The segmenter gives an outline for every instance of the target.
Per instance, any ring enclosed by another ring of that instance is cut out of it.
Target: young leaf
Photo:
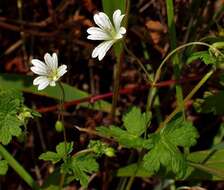
[[[49,152],[43,153],[39,156],[39,159],[46,161],[50,161],[54,164],[58,162],[62,159],[62,157],[58,155],[58,154],[54,152],[48,151]]]
[[[0,142],[5,145],[9,143],[14,135],[18,137],[22,132],[21,128],[20,127],[22,124],[22,122],[18,119],[17,114],[23,102],[22,94],[14,90],[0,90],[0,137]]]
[[[97,132],[104,136],[111,138],[114,138],[117,142],[125,147],[130,148],[141,148],[145,147],[146,140],[135,135],[131,134],[127,131],[121,129],[121,128],[115,126],[111,126],[109,127],[98,127],[96,128]]]
[[[71,152],[73,149],[73,143],[71,142],[72,143],[67,142],[66,145],[66,151],[65,150],[65,144],[66,143],[63,142],[59,143],[56,147],[56,152],[49,151],[45,153],[42,153],[39,157],[39,159],[47,161],[51,161],[54,164],[58,162],[65,157],[65,152],[68,152],[67,153],[67,154],[71,153]]]
[[[89,178],[88,174],[98,171],[99,167],[99,166],[94,157],[90,155],[80,155],[75,157],[70,157],[67,162],[64,163],[61,168],[63,173],[64,172],[67,173],[73,177],[73,179],[79,180],[81,184],[83,187],[87,187],[88,183],[88,178]]]
[[[66,142],[66,151],[65,148],[65,142],[63,142],[59,143],[56,147],[56,151],[58,155],[62,158],[63,158],[66,153],[69,154],[72,152],[73,148],[73,142],[69,143],[70,142]]]
[[[193,53],[189,58],[188,57],[187,64],[189,64],[198,59],[201,59],[206,65],[215,64],[216,64],[216,59],[211,55],[210,54],[208,51],[201,51]]]
[[[137,107],[132,107],[130,111],[126,114],[124,115],[123,120],[124,125],[128,132],[133,135],[138,137],[142,135],[146,129],[151,116],[145,113],[141,113],[141,110]]]
[[[158,172],[161,166],[165,167],[167,171],[170,171],[177,175],[177,178],[180,178],[184,176],[186,172],[187,164],[185,157],[181,152],[178,147],[188,148],[196,143],[196,139],[199,137],[197,131],[191,123],[185,121],[181,118],[177,118],[177,119],[168,124],[166,127],[157,134],[154,134],[148,137],[154,141],[154,146],[144,157],[144,167],[149,171]]]
[[[5,175],[7,173],[8,169],[8,165],[6,160],[0,160],[0,175]]]

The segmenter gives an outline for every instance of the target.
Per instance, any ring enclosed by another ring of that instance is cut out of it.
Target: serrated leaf
[[[114,126],[109,126],[111,127],[98,127],[96,128],[97,132],[104,136],[115,139],[117,142],[125,147],[130,148],[145,148],[145,146],[149,147],[149,143],[148,140],[144,140],[144,139],[137,136],[129,133],[129,132],[122,129],[118,127]]]
[[[62,158],[63,158],[66,153],[69,154],[72,152],[73,148],[73,142],[66,142],[66,152],[65,149],[65,142],[63,142],[59,143],[56,147],[56,151],[58,155]]]
[[[204,63],[208,65],[212,64],[216,64],[216,59],[211,55],[210,54],[208,51],[201,51],[193,53],[189,58],[188,57],[187,64],[189,64],[198,59],[201,59]]]
[[[131,134],[138,137],[142,135],[146,129],[147,127],[147,125],[150,119],[150,115],[148,115],[145,113],[141,113],[141,112],[140,108],[136,107],[132,107],[130,111],[126,114],[124,115],[122,119],[124,124],[124,126],[130,134]]]
[[[85,189],[88,185],[88,182],[89,176],[83,172],[77,164],[74,164],[72,167],[73,175],[76,180],[80,181],[81,186],[85,187]]]
[[[80,156],[72,157],[67,161],[67,162],[62,165],[62,171],[69,174],[74,179],[79,180],[81,184],[83,187],[87,187],[88,185],[88,181],[89,177],[88,174],[90,174],[93,172],[94,172],[98,171],[99,167],[99,166],[94,157],[90,155],[78,155]]]
[[[9,143],[10,143],[11,140],[13,136],[14,136],[18,137],[21,133],[22,131],[20,127],[22,124],[22,122],[18,119],[17,114],[23,102],[22,94],[21,93],[14,90],[6,90],[0,89],[0,136],[0,142],[5,145]]]
[[[77,164],[80,168],[83,171],[87,173],[90,173],[98,171],[99,167],[98,163],[97,163],[95,158],[93,156],[89,155],[82,155],[75,157],[73,160],[73,164]]]
[[[0,175],[5,175],[7,173],[8,169],[8,164],[6,160],[0,160]]]
[[[39,157],[39,159],[45,160],[46,161],[50,161],[54,164],[58,162],[65,157],[65,153],[66,151],[67,153],[67,154],[71,153],[71,152],[73,149],[73,143],[66,142],[66,150],[65,152],[65,143],[63,142],[59,143],[56,147],[56,152],[48,151],[46,153],[42,153]]]
[[[197,143],[196,139],[197,139],[199,135],[196,129],[192,124],[193,123],[186,121],[185,123],[182,118],[178,118],[170,123],[170,124],[166,126],[162,132],[166,139],[169,139],[172,143],[173,144],[177,146],[181,146],[187,148],[192,146],[196,144]]]
[[[177,174],[177,178],[181,178],[185,174],[187,166],[185,158],[183,157],[177,147],[176,147],[169,142],[165,142],[164,140],[160,140],[160,142],[155,145],[155,147],[144,156],[144,166],[148,171],[153,172],[158,172],[161,166],[166,167],[167,172],[168,171],[171,171]]]
[[[154,142],[154,146],[144,157],[144,167],[149,171],[158,172],[161,167],[165,167],[167,172],[170,171],[176,174],[177,178],[181,178],[186,174],[187,163],[185,157],[181,152],[178,147],[188,148],[196,143],[196,138],[198,137],[198,133],[191,123],[183,121],[182,117],[177,119],[168,124],[164,129],[160,131],[160,133],[149,136],[149,138],[151,137]]]

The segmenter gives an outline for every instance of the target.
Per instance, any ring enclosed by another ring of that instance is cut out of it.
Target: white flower
[[[113,14],[113,25],[111,22],[108,16],[104,13],[103,12],[99,12],[99,13],[94,15],[94,20],[98,27],[90,27],[87,31],[88,35],[89,34],[87,38],[91,40],[103,40],[105,41],[101,43],[93,50],[92,54],[93,59],[94,58],[98,57],[99,60],[102,60],[106,53],[117,40],[121,39],[126,32],[126,29],[123,27],[121,27],[121,23],[123,18],[125,15],[121,15],[121,11],[120,10],[116,10]]]
[[[67,67],[66,65],[62,65],[58,67],[58,58],[56,53],[53,53],[52,56],[48,53],[47,52],[44,56],[45,63],[37,59],[32,59],[31,62],[33,65],[31,68],[32,72],[41,76],[36,77],[33,82],[33,85],[38,85],[38,90],[42,90],[48,86],[48,85],[53,86],[57,85],[56,84],[56,80],[57,82],[61,76],[62,77],[67,71]]]

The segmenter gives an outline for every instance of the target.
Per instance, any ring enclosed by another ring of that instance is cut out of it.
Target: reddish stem
[[[93,103],[99,100],[101,100],[112,97],[113,95],[112,91],[108,93],[102,94],[89,96],[87,97],[76,100],[71,101],[69,102],[65,102],[64,105],[64,109],[68,108],[68,107],[80,104],[86,102]],[[143,86],[136,85],[133,85],[119,90],[119,94],[130,94],[135,92],[142,91],[147,89],[152,86],[149,84],[145,85],[141,85]],[[162,87],[168,87],[172,85],[177,83],[177,81],[175,80],[170,80],[166,81],[160,82],[156,84],[155,83],[155,87],[161,88]],[[59,108],[60,105],[53,105],[55,106],[43,107],[36,110],[39,112],[44,113],[53,111]],[[201,77],[196,76],[196,77],[189,78],[182,80],[179,81],[179,84],[187,83],[188,82],[197,80]]]

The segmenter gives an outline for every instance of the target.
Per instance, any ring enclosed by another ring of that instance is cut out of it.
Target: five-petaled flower
[[[36,77],[33,82],[33,85],[38,85],[38,90],[42,90],[48,86],[48,85],[53,86],[55,86],[57,81],[67,72],[67,67],[66,65],[62,65],[58,67],[58,58],[56,53],[53,53],[52,56],[48,53],[47,52],[44,56],[45,63],[37,59],[32,59],[31,62],[33,66],[31,68],[32,72],[33,72],[38,75],[41,75],[37,77]]]
[[[109,18],[105,13],[101,12],[98,13],[94,15],[94,20],[98,27],[90,27],[87,31],[88,35],[89,34],[87,38],[91,40],[101,40],[105,41],[101,43],[93,50],[92,54],[93,59],[94,58],[98,57],[99,60],[102,60],[106,53],[111,47],[115,42],[122,38],[125,33],[126,33],[126,29],[123,27],[121,27],[121,23],[123,18],[125,15],[121,15],[121,11],[120,10],[116,10],[113,14],[113,25],[111,22]]]

